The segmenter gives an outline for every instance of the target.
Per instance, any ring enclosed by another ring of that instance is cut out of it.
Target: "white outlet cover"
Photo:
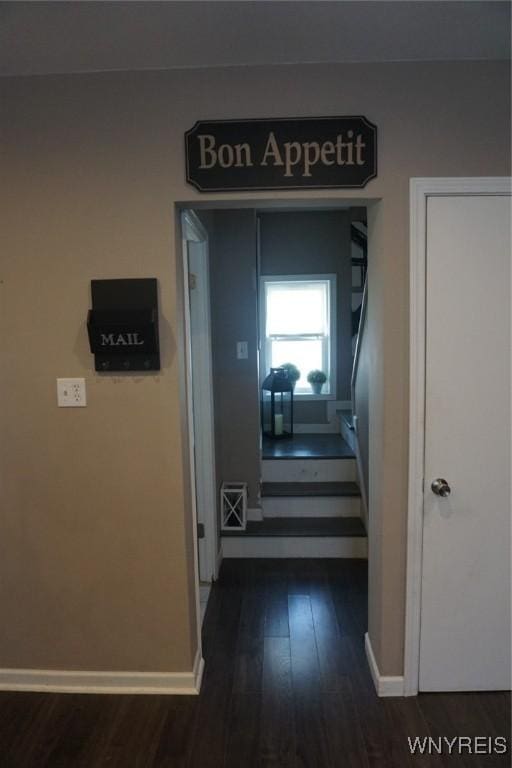
[[[86,390],[84,378],[57,378],[57,398],[59,407],[86,407]]]
[[[237,344],[237,359],[247,359],[248,357],[248,342],[246,341],[238,341]]]

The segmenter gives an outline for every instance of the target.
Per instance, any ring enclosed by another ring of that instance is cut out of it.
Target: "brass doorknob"
[[[446,497],[450,495],[451,489],[448,483],[445,479],[439,478],[432,482],[431,487],[433,493],[437,495],[442,497]]]

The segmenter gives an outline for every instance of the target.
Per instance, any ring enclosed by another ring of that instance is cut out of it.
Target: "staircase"
[[[360,435],[368,432],[368,414],[356,407],[356,382],[362,336],[364,331],[367,294],[367,231],[366,212],[360,209],[351,224],[352,264],[352,308],[353,360],[351,410],[338,412],[342,434],[296,434],[290,439],[263,442],[261,496],[262,520],[249,520],[244,532],[227,531],[222,534],[223,557],[330,557],[367,558],[367,534],[364,520],[368,519],[367,485],[368,465],[368,436],[360,448]],[[363,498],[358,480],[366,476],[366,489],[363,481]]]
[[[223,557],[340,557],[363,558],[367,556],[367,538],[361,515],[361,499],[354,453],[340,435],[310,435],[297,435],[285,445],[285,441],[263,444],[261,501],[263,520],[249,521],[245,532],[223,532]]]

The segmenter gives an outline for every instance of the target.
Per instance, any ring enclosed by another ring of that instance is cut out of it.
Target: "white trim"
[[[224,558],[340,558],[362,558],[366,559],[368,550],[366,537],[304,537],[300,536],[280,537],[247,536],[233,537],[223,537]]]
[[[189,471],[191,494],[191,501],[193,549],[193,565],[196,624],[196,637],[199,650],[202,648],[201,613],[199,590],[198,532],[197,527],[197,515],[195,485],[196,481],[194,447],[194,431],[192,393],[192,370],[189,286],[188,257],[187,241],[182,231],[182,255],[183,283],[184,346],[185,362],[186,405],[189,451]],[[178,228],[184,223],[183,217],[178,217]]]
[[[183,262],[184,266],[185,310],[188,316],[187,352],[190,356],[190,370],[187,365],[187,398],[195,404],[189,413],[189,439],[191,443],[194,462],[194,476],[191,480],[196,491],[194,495],[204,511],[204,536],[199,542],[199,573],[203,582],[217,578],[216,555],[218,543],[216,512],[217,506],[215,467],[213,384],[209,292],[208,235],[197,215],[191,210],[184,210],[181,215],[184,244]],[[197,279],[197,300],[194,305],[195,324],[201,332],[194,335],[194,355],[192,348],[192,311],[188,284],[189,272],[195,272]],[[201,441],[194,441],[194,419],[202,427]],[[192,374],[193,358],[201,369],[194,381],[195,393],[192,386]]]
[[[404,680],[403,676],[382,676],[379,671],[378,666],[373,651],[368,633],[365,633],[365,650],[371,674],[378,697],[400,697],[404,695]]]
[[[204,666],[204,661],[198,649],[192,671],[175,673],[153,672],[83,671],[24,669],[0,669],[0,691],[24,691],[93,694],[157,694],[180,695],[196,695],[200,692]]]
[[[191,209],[186,209],[181,212],[183,233],[187,240],[194,242],[203,242],[208,240],[208,234],[201,221],[195,211]]]
[[[422,560],[424,443],[425,419],[425,335],[426,331],[425,314],[425,262],[427,201],[430,196],[463,195],[511,195],[511,179],[507,177],[483,178],[418,178],[410,180],[410,367],[408,508],[405,633],[404,658],[404,695],[414,695],[418,694]]]

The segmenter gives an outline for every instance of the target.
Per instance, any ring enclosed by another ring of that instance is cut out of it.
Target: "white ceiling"
[[[0,75],[19,75],[133,69],[203,67],[298,63],[367,62],[430,60],[510,59],[510,2],[489,0],[401,0],[394,2],[386,0],[330,0],[282,0],[187,0],[179,2],[73,2],[0,2]]]

